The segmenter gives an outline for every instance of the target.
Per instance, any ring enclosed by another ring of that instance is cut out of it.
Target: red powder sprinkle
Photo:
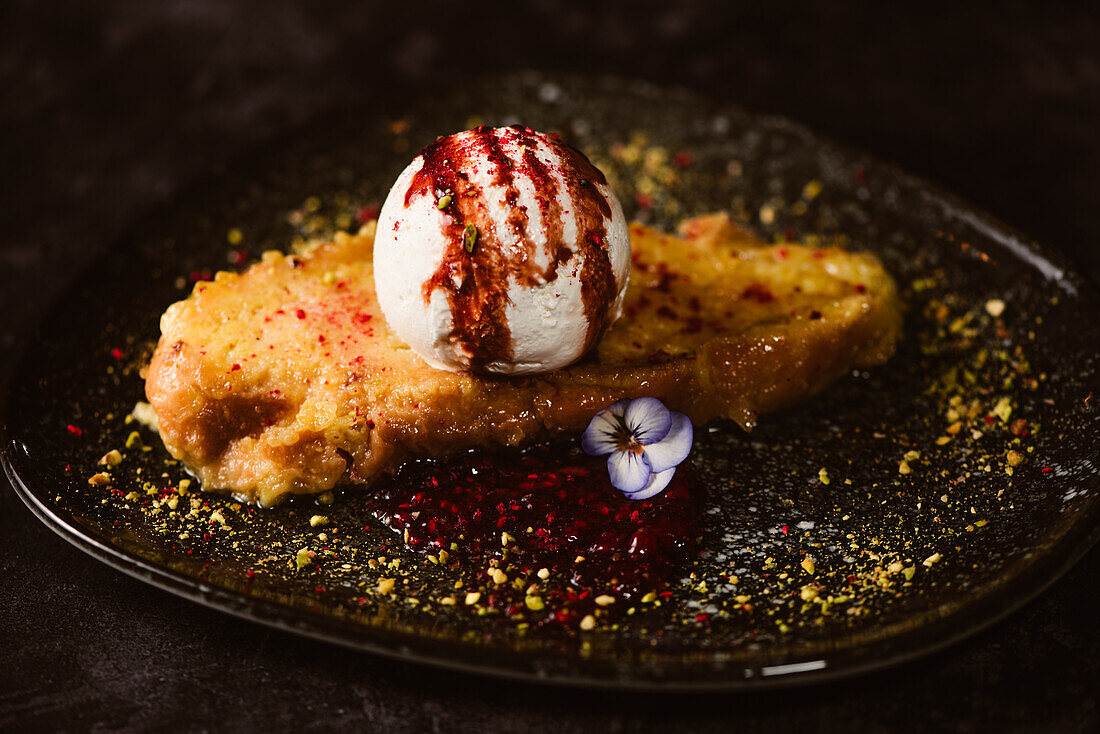
[[[671,284],[678,276],[674,273],[669,271],[667,265],[663,262],[658,264],[658,276],[656,282],[650,286],[662,293],[669,293],[671,289]]]
[[[82,436],[82,429],[69,423],[67,427],[68,432],[78,437]]]
[[[235,266],[240,266],[246,263],[249,257],[248,252],[242,249],[238,249],[234,251],[232,262]]]
[[[855,285],[855,289],[858,293],[862,293],[866,292],[866,287],[864,284],[860,283]]]
[[[249,578],[253,578],[255,574],[254,570],[250,569],[249,568],[246,572],[247,577]]]
[[[673,162],[676,167],[682,169],[688,167],[694,161],[694,157],[692,153],[688,151],[681,151],[674,154]]]
[[[380,212],[380,206],[372,203],[363,206],[356,211],[355,217],[358,222],[362,224],[377,218]]]
[[[776,250],[776,254],[779,259],[787,259],[789,252],[787,248],[780,248]]]
[[[759,283],[753,283],[743,290],[741,296],[744,299],[748,299],[753,300],[761,304],[766,304],[775,300],[775,295],[765,286]]]
[[[303,319],[306,317],[306,313],[303,309],[299,308],[296,312],[296,315],[298,319]]]
[[[116,347],[112,349],[110,353],[112,357],[116,359],[120,359],[124,356],[122,350]]]
[[[1051,467],[1044,467],[1040,470],[1043,474],[1047,474],[1052,472],[1055,470]]]
[[[320,594],[324,592],[324,588],[322,587],[316,587],[315,590],[316,593]]]
[[[653,202],[652,197],[646,194],[642,193],[638,193],[635,198],[637,204],[640,208],[647,209],[651,207]]]
[[[781,526],[781,531],[784,535],[788,535],[789,531],[789,527],[788,525],[785,525]]]
[[[231,368],[231,371],[238,371],[241,369],[241,365],[238,363],[234,363]]]

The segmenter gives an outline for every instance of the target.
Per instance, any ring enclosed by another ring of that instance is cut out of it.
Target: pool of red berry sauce
[[[543,444],[521,452],[472,452],[462,459],[445,462],[411,462],[378,489],[371,503],[372,513],[401,536],[409,549],[438,558],[441,550],[447,551],[445,563],[463,579],[463,588],[455,592],[460,607],[467,592],[480,592],[479,601],[470,608],[522,617],[538,625],[573,625],[599,608],[601,618],[615,617],[652,591],[660,598],[670,596],[669,583],[685,575],[697,553],[701,527],[701,490],[688,464],[682,465],[666,491],[645,501],[630,501],[610,485],[605,458],[585,456],[575,445]],[[494,566],[508,574],[506,583],[496,583],[488,570]],[[544,601],[544,609],[531,610],[526,602],[531,594]],[[596,598],[608,594],[616,600],[612,604],[597,605]]]

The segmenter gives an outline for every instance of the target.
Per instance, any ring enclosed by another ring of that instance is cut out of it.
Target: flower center
[[[617,417],[618,427],[615,437],[616,444],[619,451],[635,454],[641,454],[644,450],[643,444],[639,442],[634,434],[625,423],[621,417]]]

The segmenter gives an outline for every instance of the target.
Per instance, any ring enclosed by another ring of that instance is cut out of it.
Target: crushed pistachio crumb
[[[298,569],[303,568],[311,563],[312,559],[312,553],[308,548],[303,548],[297,551],[295,558],[296,565]]]

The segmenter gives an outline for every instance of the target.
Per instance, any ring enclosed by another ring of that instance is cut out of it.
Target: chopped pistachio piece
[[[303,548],[296,552],[295,560],[297,568],[300,569],[310,564],[312,560],[309,549]]]
[[[476,226],[472,224],[467,224],[464,231],[463,244],[464,248],[468,254],[473,254],[478,240],[478,231]]]

